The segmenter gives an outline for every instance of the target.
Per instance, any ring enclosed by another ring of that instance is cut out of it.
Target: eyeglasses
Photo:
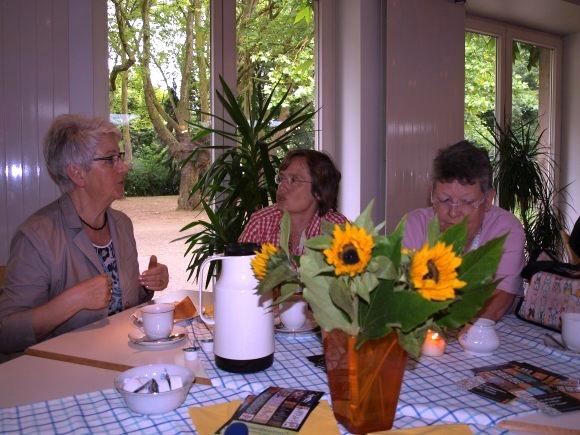
[[[104,157],[98,157],[91,159],[94,161],[104,161],[108,166],[112,167],[116,166],[119,162],[124,162],[125,157],[125,153],[123,152],[119,152],[119,153]]]
[[[312,181],[304,180],[297,177],[291,175],[289,176],[282,175],[278,173],[275,176],[274,181],[278,184],[282,184],[283,182],[287,182],[288,186],[292,186],[296,184],[297,183],[312,183]]]
[[[454,202],[449,198],[444,200],[440,200],[433,197],[433,192],[431,195],[431,202],[433,205],[433,207],[443,207],[449,210],[456,208],[463,213],[468,213],[473,211],[479,208],[483,204],[487,196],[487,192],[483,197],[478,200],[461,200]]]

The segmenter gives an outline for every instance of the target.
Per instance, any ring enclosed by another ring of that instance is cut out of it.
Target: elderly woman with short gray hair
[[[112,202],[124,196],[124,183],[128,168],[119,149],[120,131],[107,120],[76,115],[61,115],[55,119],[45,138],[44,153],[48,171],[63,193],[60,198],[30,216],[18,229],[12,240],[4,285],[0,292],[0,353],[19,352],[40,341],[88,324],[151,299],[153,292],[165,289],[168,283],[168,269],[152,255],[148,270],[139,275],[136,246],[131,221],[124,213],[110,208]]]

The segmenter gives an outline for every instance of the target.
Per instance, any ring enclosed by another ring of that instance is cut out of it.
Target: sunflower
[[[457,279],[457,269],[460,265],[462,261],[461,257],[456,256],[450,245],[446,245],[439,241],[433,248],[426,244],[416,253],[412,260],[410,273],[412,282],[420,294],[426,299],[431,300],[441,301],[455,297],[455,290],[464,287],[467,283]]]
[[[323,251],[327,262],[335,267],[335,276],[347,274],[352,277],[364,271],[370,260],[374,242],[373,238],[362,228],[346,223],[344,231],[339,225],[335,225],[333,233],[333,239],[331,247]]]
[[[268,268],[268,264],[272,256],[278,252],[278,248],[274,245],[269,243],[261,244],[261,248],[252,261],[251,266],[255,276],[260,280],[264,278],[267,272]]]

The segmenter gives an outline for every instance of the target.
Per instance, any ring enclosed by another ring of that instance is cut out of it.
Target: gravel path
[[[186,248],[184,241],[170,242],[175,239],[191,233],[193,229],[183,232],[178,231],[196,218],[197,212],[190,211],[176,210],[177,202],[177,196],[160,196],[156,197],[132,197],[119,200],[113,203],[112,207],[122,211],[130,217],[133,223],[137,246],[139,263],[141,272],[146,269],[151,255],[157,255],[158,261],[168,266],[170,278],[167,290],[175,290],[195,287],[195,282],[186,280],[189,274],[186,270],[189,260],[183,256]]]

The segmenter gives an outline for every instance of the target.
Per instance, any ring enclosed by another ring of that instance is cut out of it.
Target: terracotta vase
[[[334,330],[324,335],[325,357],[333,411],[336,418],[348,431],[357,434],[391,429],[393,423],[407,358],[407,352],[399,345],[396,334],[392,332],[383,338],[366,342],[360,349],[355,350],[356,338],[338,330]]]

